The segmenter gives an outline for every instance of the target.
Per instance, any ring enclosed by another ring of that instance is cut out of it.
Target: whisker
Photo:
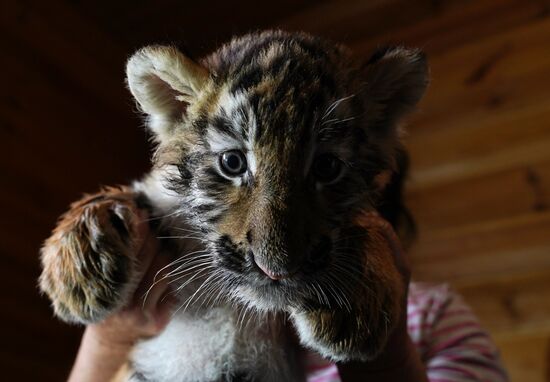
[[[202,258],[196,258],[188,260],[187,262],[181,265],[177,268],[164,275],[162,279],[168,278],[172,278],[183,274],[188,271],[196,268],[202,265],[207,265],[212,263],[208,258],[210,256],[206,256]]]
[[[158,236],[155,238],[160,239],[193,239],[201,241],[204,241],[204,239],[205,238],[188,235],[186,236]]]
[[[204,306],[208,307],[210,306],[209,304],[212,299],[213,296],[216,289],[216,287],[220,287],[217,283],[222,280],[224,276],[223,272],[219,270],[215,270],[213,273],[216,277],[212,279],[210,288],[208,290],[209,297],[202,302],[198,309],[201,309],[204,304],[207,304]]]
[[[197,289],[191,296],[187,298],[187,300],[182,304],[186,304],[185,305],[183,309],[184,313],[186,311],[193,299],[197,294],[212,278],[216,274],[211,274]]]
[[[321,118],[321,120],[323,120],[327,117],[343,102],[355,96],[355,94],[353,94],[339,99],[335,101],[329,106],[324,114]]]
[[[142,220],[143,222],[147,222],[152,221],[159,220],[176,215],[182,212],[179,209],[171,213],[161,216],[157,216]]]
[[[197,234],[203,234],[203,232],[199,230],[193,230],[185,228],[172,226],[169,226],[168,229],[173,229],[181,231],[186,232]]]
[[[204,266],[210,265],[212,268],[213,266],[210,262],[206,261],[203,261],[195,263],[191,267],[180,271],[176,273],[169,276],[171,278],[175,278],[167,283],[172,284],[182,279],[185,275],[198,268],[204,269],[208,268]]]
[[[200,269],[199,271],[198,271],[186,281],[181,285],[180,284],[176,290],[178,292],[185,288],[188,285],[198,277],[202,275],[210,269],[214,267],[211,266]],[[180,277],[181,278],[184,276]]]
[[[349,117],[341,119],[335,118],[328,120],[323,121],[321,124],[321,126],[329,124],[331,125],[336,124],[344,123],[355,119],[357,117],[353,116],[350,116],[352,117]]]
[[[188,260],[187,257],[188,257],[195,254],[203,252],[207,253],[207,250],[197,250],[199,251],[195,251],[187,253],[181,256],[167,265],[163,267],[159,270],[156,273],[154,279],[155,280],[161,272],[168,268],[186,260]],[[195,257],[193,258],[198,258],[199,256]]]
[[[207,265],[211,262],[202,260],[204,261],[200,262],[192,267],[184,270],[182,270],[176,273],[173,271],[167,274],[163,275],[163,277],[157,280],[158,272],[155,276],[153,281],[150,286],[147,290],[142,297],[143,301],[142,306],[144,307],[148,297],[152,289],[159,283],[169,278],[173,277],[181,276],[177,278],[168,282],[169,285],[179,280],[183,277],[185,277],[180,275],[182,275],[196,268],[202,266]]]

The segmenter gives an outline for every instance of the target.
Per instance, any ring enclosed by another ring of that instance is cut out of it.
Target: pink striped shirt
[[[429,382],[463,382],[467,381],[480,382],[498,382],[509,380],[500,360],[498,352],[487,332],[482,329],[476,317],[460,296],[452,291],[447,285],[437,285],[413,282],[410,286],[408,301],[408,332],[420,355],[426,367]],[[314,353],[310,353],[307,360],[308,382],[341,382],[336,365],[329,362]]]

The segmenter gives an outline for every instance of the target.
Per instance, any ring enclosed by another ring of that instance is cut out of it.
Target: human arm
[[[155,282],[155,276],[159,279],[157,273],[167,262],[162,255],[156,256],[158,252],[157,239],[151,235],[145,213],[140,212],[139,236],[140,244],[140,249],[137,257],[139,269],[139,273],[143,275],[133,294],[133,298],[130,304],[98,323],[88,325],[85,329],[76,359],[69,377],[68,382],[109,381],[116,380],[115,376],[119,374],[126,363],[136,342],[144,338],[155,336],[165,327],[169,320],[172,301],[165,293],[167,286],[166,282]],[[149,289],[154,282],[154,287]]]

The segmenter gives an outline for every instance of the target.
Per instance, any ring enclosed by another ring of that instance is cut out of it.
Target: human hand
[[[168,263],[168,259],[159,252],[158,240],[149,229],[148,218],[147,214],[141,210],[136,212],[138,219],[136,246],[139,250],[136,259],[136,274],[140,280],[136,280],[131,302],[98,323],[91,324],[86,327],[77,358],[68,381],[76,381],[80,382],[102,380],[110,380],[126,362],[129,354],[137,341],[157,335],[163,330],[170,320],[174,298],[169,293],[167,280],[162,277],[162,272]]]
[[[148,216],[142,209],[136,212],[138,218],[137,237],[136,247],[139,248],[136,258],[136,273],[137,277],[132,298],[127,305],[98,323],[88,325],[88,330],[93,332],[101,342],[111,345],[133,345],[137,340],[154,336],[160,333],[169,322],[171,310],[174,300],[172,295],[168,293],[168,282],[161,275],[163,269],[168,263],[168,259],[160,253],[158,240],[149,229]]]

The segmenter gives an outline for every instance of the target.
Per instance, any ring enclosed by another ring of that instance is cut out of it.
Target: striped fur
[[[215,322],[224,316],[229,326],[229,350],[218,350],[221,354],[200,354],[195,361],[212,365],[208,372],[175,367],[174,374],[155,374],[155,362],[146,360],[156,355],[155,349],[173,345],[172,339],[162,335],[137,349],[134,363],[143,378],[157,380],[205,380],[244,371],[256,380],[281,380],[281,375],[298,375],[294,368],[280,365],[285,359],[276,355],[284,344],[270,335],[254,344],[250,334],[281,321],[281,313],[289,314],[300,334],[302,343],[335,360],[369,359],[378,353],[399,312],[397,303],[404,288],[394,264],[385,254],[380,237],[355,225],[356,216],[366,211],[378,210],[398,228],[407,227],[408,216],[401,200],[402,181],[406,167],[406,157],[400,143],[397,123],[418,102],[428,82],[426,59],[420,51],[395,48],[380,50],[365,64],[355,60],[346,48],[305,34],[268,31],[236,38],[197,63],[172,47],[150,46],[136,53],[128,62],[128,86],[147,118],[156,146],[151,174],[133,186],[134,193],[146,198],[153,214],[159,217],[161,231],[169,236],[182,236],[181,230],[191,230],[204,247],[203,262],[196,260],[199,284],[185,284],[194,272],[181,279],[182,293],[194,303],[180,315],[180,324],[175,323],[166,330],[171,333],[184,321],[206,330],[198,320],[207,316]],[[229,150],[240,150],[246,159],[247,169],[241,176],[227,176],[221,169],[220,155]],[[331,155],[343,168],[332,182],[321,182],[315,168],[321,155]],[[239,314],[245,309],[273,317],[238,329]],[[268,372],[258,375],[259,361],[250,354],[263,358]],[[64,300],[49,286],[42,287],[55,300]],[[207,332],[199,337],[188,336],[188,342],[199,341],[214,334]],[[70,320],[88,322],[76,313]],[[259,347],[274,356],[259,355]],[[54,247],[48,241],[44,254]]]

